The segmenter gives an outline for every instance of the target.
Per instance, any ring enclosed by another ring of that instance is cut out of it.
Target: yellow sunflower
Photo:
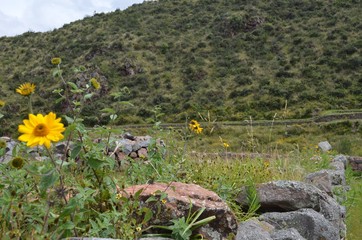
[[[62,118],[56,118],[56,114],[52,112],[48,113],[50,114],[44,116],[41,114],[33,115],[35,114],[29,114],[29,119],[23,120],[24,125],[19,125],[18,130],[22,135],[17,139],[21,141],[27,142],[27,146],[32,147],[39,145],[44,145],[48,148],[50,148],[51,142],[58,142],[65,137],[61,134],[65,129],[63,124],[60,122]]]
[[[27,96],[31,94],[35,91],[35,86],[36,88],[35,84],[31,83],[23,83],[25,84],[21,84],[16,90],[16,92],[24,96]]]
[[[61,62],[61,58],[57,57],[51,59],[51,63],[54,65],[59,65]]]
[[[92,85],[95,89],[100,89],[101,86],[99,82],[98,82],[96,78],[92,78],[90,81]]]

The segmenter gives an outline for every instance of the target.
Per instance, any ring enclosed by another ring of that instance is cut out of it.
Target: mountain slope
[[[178,122],[209,110],[214,118],[221,120],[243,120],[248,116],[270,119],[277,113],[283,117],[298,118],[308,117],[326,109],[342,109],[361,108],[362,101],[362,41],[360,37],[362,28],[362,5],[360,0],[330,1],[325,0],[277,1],[247,0],[160,0],[132,6],[124,11],[117,11],[107,14],[96,14],[47,33],[29,33],[9,38],[0,38],[0,68],[1,96],[8,104],[1,110],[6,116],[1,120],[11,127],[27,114],[26,99],[14,94],[14,89],[23,82],[32,81],[38,86],[34,98],[34,109],[43,112],[54,111],[68,114],[69,108],[64,102],[56,103],[57,95],[51,91],[64,85],[59,79],[52,77],[53,66],[50,61],[52,57],[62,57],[63,78],[85,88],[90,78],[95,77],[103,87],[81,108],[81,113],[88,124],[103,124],[108,122],[109,117],[100,115],[103,108],[113,108],[118,114],[117,124],[143,122],[161,112],[165,114],[160,118],[167,122]],[[72,67],[85,70],[74,74]],[[128,100],[134,107],[119,102]],[[78,95],[71,100],[80,99]],[[284,110],[287,104],[287,114]]]

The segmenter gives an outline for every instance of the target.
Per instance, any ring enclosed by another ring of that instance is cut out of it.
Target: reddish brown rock
[[[137,152],[139,158],[144,159],[148,157],[148,153],[147,148],[140,148]]]
[[[362,157],[354,156],[350,156],[346,158],[348,158],[348,161],[351,167],[354,171],[358,171],[362,172]]]
[[[136,152],[132,152],[129,154],[129,158],[130,157],[134,159],[136,159],[138,156]]]
[[[139,199],[150,208],[152,209],[151,203],[146,203],[146,200],[159,191],[167,193],[166,202],[162,206],[163,208],[161,212],[162,214],[155,219],[152,219],[150,224],[164,225],[169,224],[171,219],[177,219],[183,216],[187,217],[189,213],[190,203],[193,205],[191,211],[194,212],[203,207],[206,208],[199,220],[212,216],[217,218],[197,231],[204,236],[204,239],[228,239],[228,237],[235,236],[237,231],[237,220],[225,202],[215,193],[194,184],[188,184],[176,182],[171,183],[172,184],[157,183],[146,185],[139,185],[130,187],[124,190],[130,196],[134,194],[141,189],[143,189]]]

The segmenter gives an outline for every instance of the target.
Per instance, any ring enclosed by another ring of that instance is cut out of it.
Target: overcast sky
[[[63,26],[64,24],[72,22],[79,19],[83,19],[86,15],[91,16],[95,13],[115,11],[118,8],[123,10],[135,3],[142,3],[144,0],[0,0],[0,36],[12,36],[21,34],[28,31],[39,32],[49,31]]]

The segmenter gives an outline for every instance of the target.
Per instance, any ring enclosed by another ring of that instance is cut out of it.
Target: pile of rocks
[[[344,196],[345,192],[338,191],[341,195],[334,196],[334,189],[342,189],[345,191],[347,187],[345,181],[344,171],[347,163],[347,159],[344,155],[339,155],[332,160],[331,165],[332,169],[319,171],[308,175],[305,182],[287,181],[277,181],[261,184],[257,187],[257,191],[261,206],[259,210],[262,214],[257,219],[253,219],[242,223],[239,226],[237,237],[238,240],[246,239],[250,240],[257,239],[309,239],[313,240],[322,239],[335,240],[344,239],[346,235],[346,228],[345,221],[346,211],[344,207],[339,204],[337,200]],[[245,190],[242,190],[237,200],[242,206],[247,205]]]
[[[307,176],[305,182],[291,181],[274,181],[258,185],[256,189],[260,204],[259,212],[260,216],[238,224],[235,216],[224,202],[214,193],[194,184],[176,183],[167,184],[156,183],[148,185],[139,185],[130,187],[124,190],[129,196],[143,189],[140,199],[147,206],[147,199],[159,191],[167,193],[167,198],[162,210],[162,217],[151,221],[151,224],[163,225],[168,223],[173,219],[179,218],[188,214],[191,202],[193,212],[203,207],[207,208],[200,218],[201,219],[211,216],[216,216],[215,220],[199,229],[198,233],[203,235],[204,239],[218,240],[225,239],[248,240],[317,240],[321,239],[336,240],[344,239],[346,235],[346,227],[345,223],[346,209],[337,202],[344,194],[347,188],[344,173],[348,159],[342,155],[337,155],[330,164],[331,169],[318,171]],[[244,208],[248,208],[247,189],[242,188],[236,200]],[[343,188],[343,192],[334,190]],[[339,192],[336,196],[334,192]]]
[[[111,146],[109,150],[109,154],[116,157],[114,158],[118,161],[121,161],[129,157],[133,159],[140,159],[147,160],[148,154],[151,150],[157,150],[157,148],[164,148],[165,146],[164,142],[159,139],[154,139],[150,136],[133,136],[129,133],[125,133],[118,138]],[[6,146],[2,155],[0,155],[0,162],[8,162],[13,158],[12,154],[13,150],[18,143],[19,142],[7,137],[0,137],[0,141],[5,142]],[[60,156],[73,148],[74,144],[71,142],[69,143],[62,142],[55,144],[54,148],[55,154]],[[36,155],[35,153],[42,149],[41,147],[39,148],[34,148],[34,155]],[[96,139],[93,141],[98,142],[103,141],[100,139]],[[152,149],[149,148],[152,147]],[[32,151],[29,152],[32,153]]]

